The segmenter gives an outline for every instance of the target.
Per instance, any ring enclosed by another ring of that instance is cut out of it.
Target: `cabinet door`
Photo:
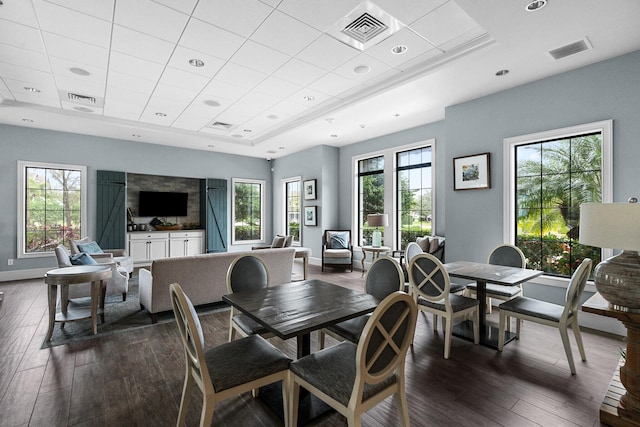
[[[168,247],[167,249],[168,239],[151,239],[149,242],[149,249],[150,255],[148,259],[153,260],[167,257]]]
[[[129,240],[129,256],[133,258],[134,262],[140,262],[149,261],[148,246],[148,240]]]
[[[182,237],[174,238],[170,239],[169,244],[169,257],[181,257],[187,255],[185,242],[186,238]]]
[[[186,255],[194,255],[201,254],[202,252],[202,237],[190,237],[186,239],[185,245]]]

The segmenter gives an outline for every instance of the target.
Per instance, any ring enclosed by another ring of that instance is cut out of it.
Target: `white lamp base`
[[[372,246],[375,247],[380,247],[381,245],[382,235],[380,231],[376,229],[376,230],[373,231],[372,238]]]

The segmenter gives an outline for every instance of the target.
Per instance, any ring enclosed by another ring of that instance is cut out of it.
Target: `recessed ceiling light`
[[[365,124],[360,124],[360,127],[364,129],[366,126]]]
[[[315,97],[311,95],[307,95],[302,98],[306,101],[311,101],[315,100]]]
[[[498,71],[494,74],[497,76],[504,76],[508,74],[509,72],[509,70],[505,69],[503,69]]]
[[[32,87],[25,87],[23,88],[27,91],[36,93],[40,93],[40,90],[36,88]]]
[[[400,114],[399,113],[395,113],[394,116],[395,117],[400,117]]]
[[[277,147],[281,150],[284,150],[286,148],[283,146]]]
[[[542,8],[547,4],[547,0],[536,0],[532,1],[526,5],[526,10],[531,12],[534,11],[540,10]]]
[[[331,134],[330,137],[332,138],[336,138],[339,136],[336,134]]]
[[[156,112],[155,115],[159,117],[166,117],[166,114],[161,112]]]
[[[32,119],[24,118],[23,117],[22,121],[28,123],[33,123],[34,121]]]
[[[69,71],[75,74],[82,76],[87,76],[91,74],[86,70],[85,70],[81,68],[73,67],[69,69]]]
[[[220,103],[214,100],[206,100],[205,99],[204,104],[209,106],[216,107],[220,106]]]
[[[407,46],[403,45],[396,45],[398,46],[394,46],[391,50],[392,53],[398,55],[405,53],[407,50]]]
[[[267,118],[273,120],[277,119],[280,117],[276,115],[271,114],[273,115],[268,115]]]
[[[214,148],[216,146],[214,145],[210,144],[206,147],[210,148]]]
[[[250,129],[244,129],[243,131],[247,133],[251,133],[253,131]]]
[[[204,62],[202,60],[194,58],[189,60],[189,64],[195,67],[202,67],[204,66]]]
[[[131,136],[136,138],[140,138],[141,136],[138,134],[132,134]]]
[[[365,65],[361,65],[354,68],[354,73],[359,74],[365,74],[369,72],[370,72],[371,68],[369,66]]]

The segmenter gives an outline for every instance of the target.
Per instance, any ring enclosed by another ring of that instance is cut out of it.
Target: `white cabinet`
[[[169,256],[174,257],[187,256],[201,254],[203,251],[203,241],[204,233],[201,231],[181,231],[177,232],[169,232]]]
[[[150,232],[148,233],[129,233],[129,254],[133,259],[135,264],[147,264],[156,259],[168,257],[168,251],[169,233],[163,232]]]

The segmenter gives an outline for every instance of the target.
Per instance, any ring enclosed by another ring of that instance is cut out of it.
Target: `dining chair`
[[[526,259],[524,253],[517,246],[509,244],[502,244],[492,250],[486,263],[490,264],[520,268],[526,268]],[[488,283],[486,286],[486,299],[487,313],[492,313],[492,308],[491,299],[497,299],[506,301],[522,295],[522,285],[512,286],[508,286]],[[467,296],[475,298],[477,291],[477,283],[472,283],[467,285]],[[509,323],[507,323],[507,330],[509,330]]]
[[[443,265],[434,255],[423,253],[414,257],[409,265],[409,275],[413,296],[417,303],[417,309],[434,314],[434,331],[437,331],[437,316],[443,316],[443,329],[445,335],[444,358],[449,359],[453,321],[457,318],[470,316],[473,324],[474,343],[479,344],[479,304],[477,300],[450,292],[451,284],[449,275]]]
[[[307,390],[347,418],[349,427],[360,426],[360,415],[393,394],[401,426],[409,426],[409,416],[405,390],[404,369],[407,350],[412,340],[415,329],[417,314],[415,302],[408,294],[398,291],[386,297],[368,319],[357,345],[349,341],[345,341],[294,361],[290,366],[291,377],[289,394],[291,399],[289,420],[293,426],[297,425],[297,416],[299,400],[300,386]]]
[[[507,317],[516,317],[516,339],[520,338],[521,321],[525,320],[558,328],[572,375],[576,375],[576,371],[567,329],[569,326],[573,330],[582,361],[586,361],[586,356],[579,328],[578,317],[580,310],[580,299],[591,271],[592,259],[585,258],[574,272],[572,276],[565,295],[565,304],[561,305],[521,296],[514,298],[499,305],[500,313],[500,318],[498,346],[499,351],[503,351],[505,326]]]
[[[398,262],[393,258],[387,255],[381,255],[372,264],[367,273],[365,280],[365,292],[381,300],[394,292],[404,290],[404,276],[401,268]],[[340,341],[347,340],[357,344],[359,340],[365,325],[371,314],[366,315],[347,320],[324,328],[319,331],[319,345],[320,349],[324,348],[325,340],[325,336],[328,335]]]
[[[291,360],[259,335],[252,335],[205,350],[203,332],[199,319],[191,302],[178,283],[172,283],[170,287],[171,302],[185,352],[186,370],[177,423],[179,427],[184,426],[194,383],[200,388],[203,398],[200,427],[211,426],[215,407],[218,402],[263,386],[282,381],[282,388],[285,419],[285,426],[288,426],[289,384],[290,375],[288,369]]]
[[[245,254],[234,259],[230,265],[227,271],[226,281],[228,293],[259,290],[265,288],[269,285],[269,273],[265,263],[262,259],[255,255],[249,254]],[[270,338],[274,335],[257,322],[245,315],[239,312],[233,307],[231,307],[230,314],[229,341],[234,340],[236,333],[242,337],[258,334],[266,338]]]

